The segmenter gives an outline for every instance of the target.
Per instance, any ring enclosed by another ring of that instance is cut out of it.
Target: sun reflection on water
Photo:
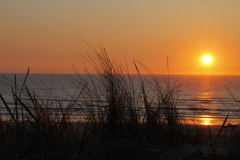
[[[213,104],[213,98],[215,93],[214,92],[211,85],[211,79],[208,77],[206,77],[202,84],[202,90],[201,90],[199,95],[198,98],[201,102],[200,105],[203,110],[203,114],[198,116],[200,117],[198,118],[200,126],[201,125],[215,125],[215,120],[216,120],[212,114],[211,109],[216,108],[218,107]],[[205,110],[206,109],[208,110]]]
[[[213,125],[213,120],[212,116],[206,115],[201,115],[200,120],[200,124],[203,125]]]

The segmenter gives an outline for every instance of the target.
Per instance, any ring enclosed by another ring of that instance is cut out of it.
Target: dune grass
[[[16,75],[14,86],[11,86],[12,90],[12,98],[14,103],[14,107],[10,107],[1,94],[0,95],[1,100],[9,115],[8,120],[1,120],[1,140],[0,145],[1,159],[70,159],[80,154],[84,147],[89,133],[85,125],[75,124],[71,118],[71,106],[65,106],[60,102],[55,102],[51,100],[38,100],[37,95],[30,91],[26,85],[26,82],[29,71],[28,71],[23,83],[20,87],[16,85]],[[22,93],[26,94],[23,99]]]
[[[97,101],[104,103],[96,105],[99,106],[94,108],[95,104],[92,104],[94,109],[89,118],[92,122],[96,122],[100,124],[104,123],[113,130],[114,129],[121,129],[121,127],[129,125],[137,127],[142,126],[151,126],[164,125],[173,127],[181,124],[181,119],[177,104],[178,89],[179,87],[178,83],[170,84],[169,80],[166,84],[161,84],[154,75],[141,75],[137,66],[134,62],[137,73],[138,80],[133,81],[132,78],[126,69],[127,67],[119,65],[110,59],[105,49],[101,49],[99,52],[95,51],[90,60],[96,69],[99,79],[94,79],[90,74],[90,84],[87,88],[86,97],[91,98],[91,102]],[[134,84],[138,81],[138,85]],[[98,114],[102,112],[102,116]],[[83,82],[78,82],[83,84]]]

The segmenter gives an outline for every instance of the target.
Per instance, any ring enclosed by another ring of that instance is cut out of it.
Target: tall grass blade
[[[217,142],[219,138],[226,123],[229,116],[229,113],[228,113],[223,122],[220,128],[216,138],[214,142],[215,145],[216,143]]]
[[[17,121],[14,115],[6,102],[2,95],[0,93],[0,97],[3,103],[11,117],[16,123]]]

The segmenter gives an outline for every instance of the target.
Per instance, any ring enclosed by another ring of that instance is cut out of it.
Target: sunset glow
[[[88,46],[96,47],[101,46],[105,48],[112,58],[117,59],[119,63],[125,64],[125,58],[130,61],[134,59],[142,63],[150,69],[154,74],[167,74],[166,63],[167,56],[169,61],[169,70],[171,74],[240,74],[240,66],[238,60],[240,59],[239,34],[240,22],[240,1],[227,1],[223,0],[213,1],[155,1],[151,3],[143,0],[135,1],[100,1],[96,0],[86,1],[73,1],[71,2],[63,0],[53,1],[35,1],[28,0],[24,1],[0,1],[0,24],[1,28],[0,37],[0,52],[1,56],[0,69],[0,73],[24,73],[29,66],[32,73],[65,73],[74,73],[73,64],[76,68],[81,69],[85,67],[82,62],[82,54],[91,52]],[[205,51],[213,51],[218,54],[216,57],[205,57],[202,62],[199,62]],[[135,73],[135,67],[130,68],[130,73]]]

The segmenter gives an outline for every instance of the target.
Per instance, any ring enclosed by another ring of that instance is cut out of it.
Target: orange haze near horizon
[[[129,63],[130,67],[133,60],[139,61],[148,67],[153,73],[160,74],[167,74],[167,58],[168,56],[170,74],[240,74],[240,67],[239,63],[240,55],[240,20],[240,1],[234,0],[207,0],[155,1],[135,0],[109,1],[105,0],[101,1],[96,0],[86,1],[73,0],[73,1],[58,0],[46,1],[48,0],[38,1],[27,0],[23,1],[13,1],[1,0],[0,5],[0,73],[25,73],[28,67],[31,67],[31,73],[75,73],[73,66],[75,66],[82,74],[84,65],[89,69],[89,65],[82,55],[90,50],[84,41],[86,40],[90,45],[97,48],[100,45],[106,48],[110,56],[119,63],[125,64],[125,57]],[[205,53],[210,53],[213,58],[213,62],[209,65],[204,65],[201,60]],[[132,64],[131,73],[136,73]],[[91,68],[89,72],[94,72]]]

